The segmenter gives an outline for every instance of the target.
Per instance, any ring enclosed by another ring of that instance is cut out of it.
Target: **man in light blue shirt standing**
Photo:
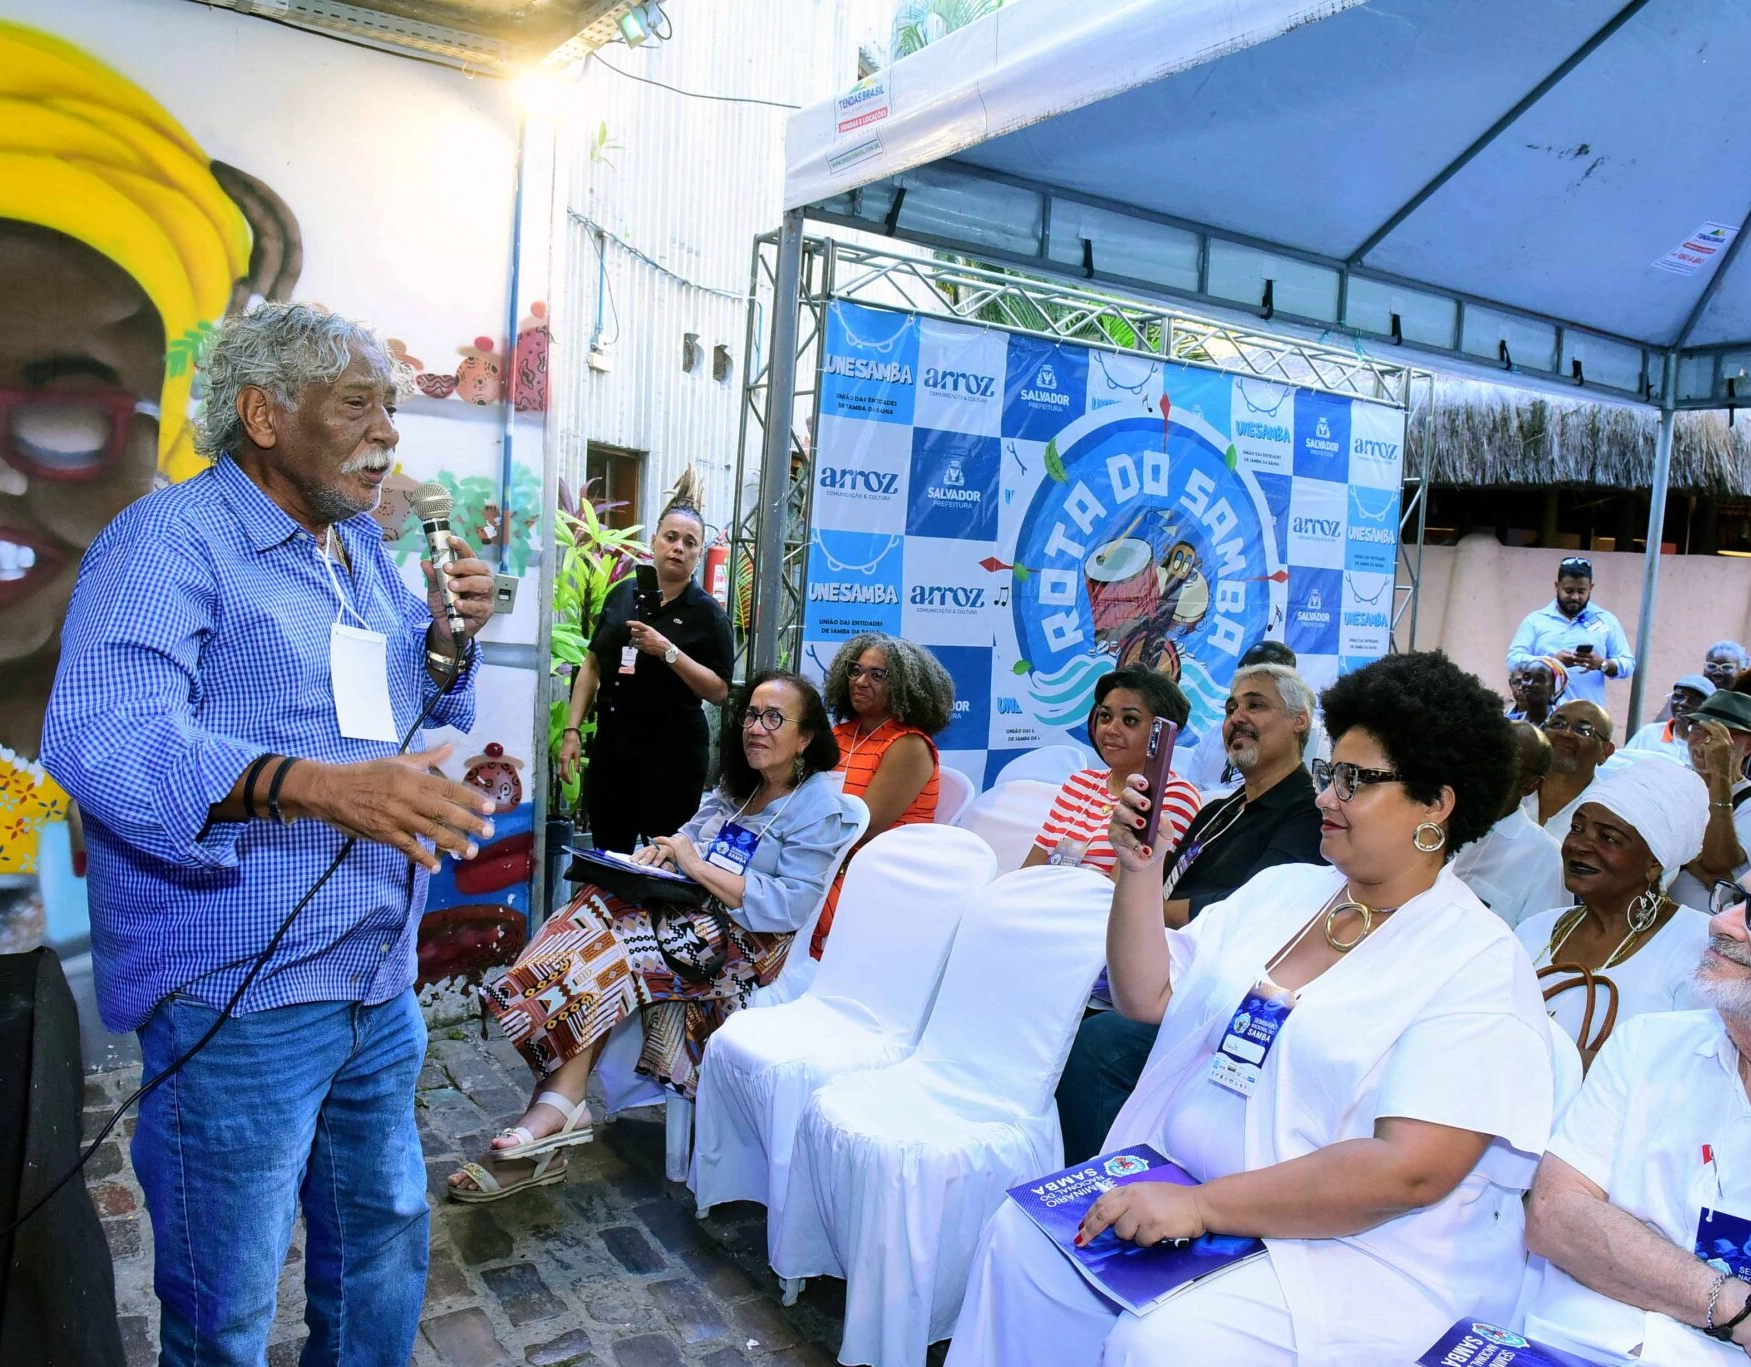
[[[1542,656],[1559,660],[1569,672],[1565,701],[1583,700],[1605,705],[1605,678],[1628,678],[1634,670],[1634,657],[1622,625],[1612,613],[1591,603],[1594,570],[1589,559],[1579,556],[1566,558],[1559,564],[1553,602],[1528,614],[1515,634],[1506,657],[1510,672]]]
[[[371,514],[393,459],[396,367],[368,329],[303,304],[266,304],[223,325],[207,354],[197,444],[212,468],[133,503],[90,546],[79,571],[44,729],[43,764],[80,804],[88,842],[93,949],[100,1010],[111,1029],[139,1031],[145,1081],[163,1080],[141,1103],[132,1153],[153,1226],[163,1365],[259,1367],[296,1213],[306,1218],[307,1364],[404,1364],[412,1353],[428,1263],[428,1211],[412,1088],[424,1060],[425,1032],[413,989],[417,927],[439,851],[470,858],[490,830],[491,799],[432,771],[450,748],[422,754],[421,726],[473,724],[474,635],[491,614],[492,572],[455,536],[446,572],[461,619],[453,636],[432,570],[424,600],[404,584]]]

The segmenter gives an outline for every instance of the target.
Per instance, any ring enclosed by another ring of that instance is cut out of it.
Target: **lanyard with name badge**
[[[318,551],[339,605],[330,630],[331,685],[338,728],[344,738],[394,743],[399,740],[388,688],[386,636],[371,629],[349,603],[334,572],[331,549],[336,539],[332,525]],[[343,621],[349,613],[359,625],[355,627]]]
[[[779,817],[798,791],[794,788],[776,812],[771,815],[759,832],[752,831],[738,824],[739,819],[753,800],[752,794],[734,816],[724,823],[708,846],[705,856],[706,863],[739,876],[744,874],[753,857],[762,835]]]
[[[1270,976],[1319,919],[1316,915],[1265,967],[1264,974],[1247,992],[1226,1030],[1208,1069],[1208,1080],[1246,1099],[1253,1094],[1266,1059],[1298,1001],[1299,994],[1277,985]]]
[[[1085,800],[1079,810],[1081,825],[1067,819],[1065,832],[1058,840],[1046,862],[1052,866],[1080,867],[1094,838],[1099,832],[1099,823],[1109,819],[1117,804],[1108,787]],[[1078,836],[1075,832],[1085,826],[1089,827],[1088,835]],[[1094,810],[1097,804],[1102,808],[1100,818],[1095,819]]]

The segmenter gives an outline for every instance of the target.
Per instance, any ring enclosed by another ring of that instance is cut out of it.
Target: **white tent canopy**
[[[1485,366],[1671,410],[1732,405],[1751,384],[1751,266],[1738,259],[1751,200],[1751,8],[1721,0],[1289,0],[1020,0],[893,65],[852,109],[832,101],[794,114],[787,131],[787,229],[807,217],[877,230],[942,249],[1260,316],[1293,336],[1345,334],[1371,350],[1400,347],[1467,370]],[[1657,552],[1670,448],[1670,421],[1662,423],[1648,543]],[[1650,623],[1658,554],[1651,554],[1641,622]]]

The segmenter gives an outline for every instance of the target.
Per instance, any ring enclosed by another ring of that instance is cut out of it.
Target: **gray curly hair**
[[[896,721],[934,736],[945,728],[953,716],[954,684],[947,671],[929,650],[908,640],[877,632],[865,632],[852,637],[838,650],[826,671],[822,690],[825,703],[836,721],[846,721],[855,715],[850,702],[848,670],[869,649],[881,650],[887,660],[889,708]]]
[[[262,302],[243,314],[231,316],[219,326],[202,360],[204,390],[194,425],[195,449],[209,460],[236,449],[245,435],[236,404],[242,389],[255,386],[267,392],[280,407],[293,412],[309,384],[333,382],[347,369],[355,349],[367,359],[375,375],[404,395],[411,390],[411,368],[393,358],[371,327],[304,303]]]

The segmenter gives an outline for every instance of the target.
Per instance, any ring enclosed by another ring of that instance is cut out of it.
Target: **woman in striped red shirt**
[[[1129,775],[1142,771],[1148,738],[1155,718],[1162,717],[1183,728],[1189,716],[1190,704],[1176,684],[1163,673],[1132,665],[1115,670],[1097,681],[1087,728],[1092,744],[1107,767],[1083,770],[1070,776],[1063,784],[1023,866],[1047,864],[1087,865],[1112,878],[1116,859],[1107,834],[1112,808]],[[1170,772],[1161,800],[1163,808],[1160,844],[1172,851],[1202,804],[1196,787]]]
[[[943,665],[923,646],[882,633],[866,632],[850,638],[838,651],[827,669],[821,692],[836,723],[833,734],[840,747],[839,771],[844,774],[844,793],[862,798],[871,812],[864,843],[894,826],[935,821],[940,768],[933,736],[948,726],[954,703],[954,685]],[[844,870],[830,889],[809,950],[818,960],[833,922]]]

